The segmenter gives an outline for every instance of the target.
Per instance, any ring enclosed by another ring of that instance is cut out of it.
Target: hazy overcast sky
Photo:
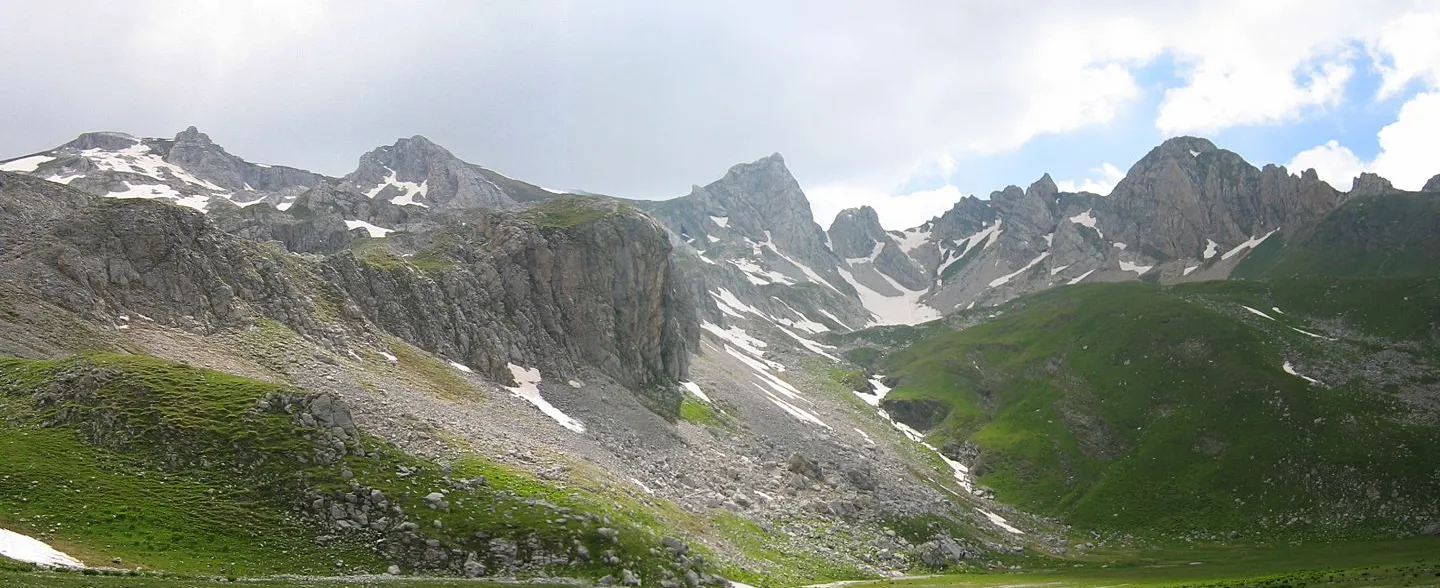
[[[203,1],[1,3],[0,159],[47,149],[89,130],[116,130],[144,136],[170,136],[192,123],[240,157],[340,175],[352,170],[359,154],[403,136],[423,134],[465,159],[540,185],[643,198],[672,198],[719,177],[731,165],[780,151],[810,197],[822,226],[841,208],[872,203],[888,228],[910,227],[949,207],[960,196],[1027,184],[1048,171],[1063,185],[1105,192],[1134,160],[1169,135],[1202,134],[1256,162],[1312,167],[1343,190],[1358,171],[1375,170],[1404,188],[1417,188],[1440,167],[1440,1],[1334,0],[811,2],[538,1],[370,2],[357,0]]]

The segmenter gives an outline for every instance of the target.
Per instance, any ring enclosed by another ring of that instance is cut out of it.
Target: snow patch
[[[542,380],[538,367],[527,369],[509,362],[507,366],[518,385],[514,387],[504,387],[515,395],[529,402],[565,428],[577,433],[583,433],[585,429],[583,423],[567,415],[552,405],[541,396],[538,385]]]
[[[876,325],[907,324],[913,325],[940,318],[942,314],[935,309],[918,301],[926,292],[908,290],[883,274],[879,275],[903,294],[893,297],[883,295],[859,283],[850,272],[842,268],[836,268],[842,278],[854,287],[863,305],[876,319],[869,324]]]
[[[386,360],[388,362],[393,364],[398,362],[398,357],[386,351],[378,351]]]
[[[737,327],[722,328],[707,321],[702,321],[701,328],[733,345],[762,362],[770,368],[779,371],[784,371],[784,366],[776,362],[763,359],[764,353],[763,347],[767,347],[767,343],[748,335],[745,330]]]
[[[1238,245],[1220,256],[1222,260],[1228,259],[1244,250],[1256,247],[1266,240],[1278,230],[1277,228],[1262,236],[1252,238]]]
[[[85,568],[84,564],[77,559],[53,548],[47,544],[32,537],[0,528],[0,555],[17,561],[25,562],[47,567],[78,568]]]
[[[42,164],[56,159],[55,157],[40,155],[35,155],[0,163],[0,171],[26,173],[35,171]]]
[[[1112,243],[1112,247],[1123,251],[1127,249],[1127,244],[1120,242]]]
[[[1202,259],[1209,260],[1217,254],[1219,245],[1214,240],[1206,239],[1206,248],[1202,254]]]
[[[385,238],[390,232],[394,232],[394,229],[383,228],[364,221],[356,220],[345,220],[346,228],[351,230],[359,228],[364,228],[371,238]]]
[[[1190,266],[1183,269],[1182,275],[1187,276],[1197,270],[1201,266]]]
[[[710,216],[711,221],[722,228],[728,228],[729,217]]]
[[[1136,263],[1127,262],[1123,260],[1119,262],[1120,271],[1126,271],[1135,272],[1139,276],[1144,274],[1154,267],[1153,265],[1149,266],[1143,266]]]
[[[213,192],[224,192],[224,189],[208,181],[200,179],[180,167],[170,163],[151,151],[149,147],[137,141],[134,145],[118,151],[106,151],[98,149],[81,150],[80,155],[89,160],[100,170],[133,173],[149,176],[162,181],[173,178],[185,183],[197,186]]]
[[[205,212],[209,202],[209,197],[201,195],[186,196],[168,185],[156,184],[132,184],[128,182],[120,182],[125,186],[124,190],[110,192],[105,195],[106,197],[122,199],[155,199],[172,200],[177,204]]]
[[[392,203],[398,205],[417,205],[423,207],[429,206],[415,201],[416,196],[424,197],[428,192],[428,181],[423,181],[419,183],[399,181],[397,172],[387,167],[389,174],[381,183],[365,193],[367,197],[374,199],[386,188],[392,186],[401,191],[401,195],[391,198]]]
[[[726,260],[746,274],[747,280],[756,285],[765,285],[776,283],[787,285],[794,285],[795,281],[782,273],[765,269],[750,259],[741,258]]]
[[[735,295],[725,288],[718,288],[718,291],[712,291],[711,296],[715,299],[717,306],[722,312],[742,319],[744,313],[750,313],[759,316],[765,316],[761,311],[742,302]]]
[[[452,361],[448,363],[456,369],[465,373],[473,373],[472,369],[465,365],[457,362]]]
[[[918,227],[907,230],[903,233],[903,237],[898,244],[907,254],[931,241],[932,234],[930,230],[923,230]]]
[[[1097,219],[1093,216],[1093,209],[1069,218],[1072,223],[1088,227],[1096,231],[1100,238],[1104,239],[1104,234],[1097,227]]]
[[[707,396],[695,382],[687,381],[683,381],[679,383],[684,389],[698,398],[707,403],[713,403],[710,397]]]

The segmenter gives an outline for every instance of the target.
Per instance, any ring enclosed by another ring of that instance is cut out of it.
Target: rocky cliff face
[[[1258,170],[1233,152],[1221,150],[1205,139],[1185,137],[1167,140],[1136,163],[1106,199],[1111,204],[1098,227],[1113,234],[1115,239],[1158,261],[1202,256],[1208,240],[1223,244],[1238,243],[1276,229],[1293,228],[1313,222],[1337,205],[1340,195],[1311,173],[1296,177],[1281,167],[1270,165]]]
[[[478,211],[439,220],[438,228],[416,235],[409,247],[372,239],[356,253],[347,248],[325,257],[303,257],[223,231],[198,212],[142,200],[90,199],[66,187],[2,173],[0,208],[51,221],[0,242],[5,289],[48,301],[95,323],[114,324],[121,315],[143,315],[158,322],[206,333],[242,325],[265,316],[338,350],[371,344],[386,333],[479,370],[502,382],[511,382],[510,363],[567,377],[586,363],[639,393],[652,408],[674,412],[680,400],[671,383],[684,377],[694,338],[694,311],[681,289],[664,230],[644,216],[610,202],[573,202],[566,213],[584,210],[578,221],[561,225],[544,216]],[[64,208],[33,203],[72,203]]]
[[[179,133],[167,144],[158,142],[164,160],[182,168],[197,177],[206,180],[231,192],[275,193],[284,194],[315,187],[325,180],[324,176],[307,171],[289,167],[254,164],[230,154],[195,127],[191,126]]]

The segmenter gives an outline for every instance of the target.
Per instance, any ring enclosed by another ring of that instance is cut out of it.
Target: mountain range
[[[824,229],[780,153],[731,167],[721,178],[666,201],[550,191],[465,161],[420,135],[369,151],[345,177],[244,161],[191,127],[168,139],[90,132],[56,148],[0,161],[0,356],[0,442],[31,458],[0,463],[0,526],[56,540],[93,565],[114,558],[149,568],[210,575],[441,573],[476,576],[565,575],[630,585],[804,584],[928,570],[1087,562],[1085,552],[1187,541],[1355,539],[1440,532],[1439,395],[1440,174],[1414,193],[1367,173],[1342,192],[1309,171],[1254,165],[1200,137],[1170,138],[1137,161],[1109,194],[1061,192],[1050,177],[968,198],[917,228],[886,229],[870,206],[843,211]],[[179,488],[161,516],[141,515],[158,479]],[[91,477],[88,485],[45,465],[49,460]],[[74,500],[104,507],[72,513],[58,506]],[[228,528],[204,524],[219,513],[234,519]]]

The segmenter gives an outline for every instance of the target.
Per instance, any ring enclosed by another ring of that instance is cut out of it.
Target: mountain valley
[[[1292,572],[1354,576],[1366,565],[1390,580],[1437,573],[1440,542],[1440,175],[1413,193],[1367,173],[1340,191],[1309,171],[1254,165],[1200,137],[1169,138],[1135,163],[1109,194],[1062,192],[1050,176],[962,201],[921,226],[887,230],[873,207],[843,210],[826,229],[780,153],[732,167],[718,179],[667,201],[552,191],[468,162],[419,135],[368,151],[343,178],[240,159],[191,126],[170,140],[93,131],[52,149],[0,161],[0,531],[41,540],[75,562],[30,564],[20,541],[0,541],[0,583],[275,582],[473,578],[631,586],[794,586],[958,573],[1015,585],[1074,567],[1104,586],[1111,570],[1177,566],[1173,583],[1231,582]],[[1358,545],[1348,556],[1275,555],[1270,567],[1189,571],[1188,558],[1222,562],[1228,550],[1330,549]]]

